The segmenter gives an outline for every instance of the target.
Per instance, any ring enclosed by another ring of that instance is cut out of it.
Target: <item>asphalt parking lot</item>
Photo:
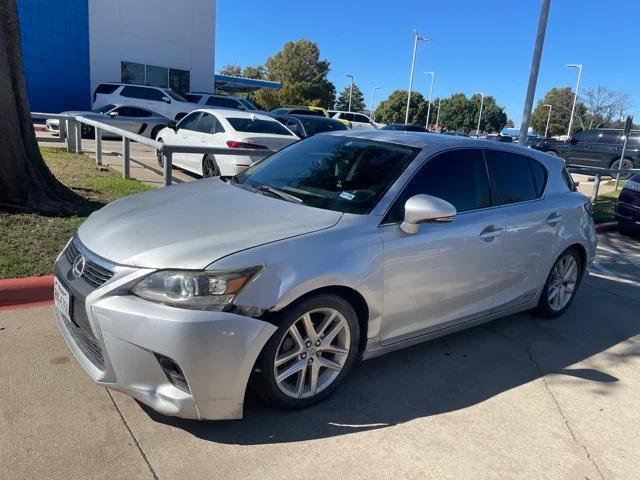
[[[158,478],[163,479],[268,479],[272,478],[463,479],[549,478],[566,479],[636,479],[640,468],[640,321],[640,242],[613,233],[600,236],[598,257],[573,306],[563,318],[554,321],[538,320],[527,312],[359,364],[346,384],[331,399],[306,411],[286,412],[269,408],[249,394],[243,421],[199,422],[163,417],[121,394],[94,385],[73,358],[57,330],[50,307],[0,311],[0,376],[5,382],[0,394],[0,479]]]

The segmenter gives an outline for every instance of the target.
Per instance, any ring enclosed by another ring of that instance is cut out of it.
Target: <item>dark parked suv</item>
[[[629,178],[621,191],[615,209],[615,216],[618,221],[619,229],[622,233],[626,233],[630,234],[634,232],[640,232],[640,172]]]
[[[560,156],[564,159],[566,164],[612,168],[619,168],[619,161],[623,144],[622,129],[593,129],[577,132],[567,141],[540,138],[531,140],[527,142],[530,147],[539,150]],[[640,168],[640,131],[631,131],[624,160],[622,162],[622,168]]]

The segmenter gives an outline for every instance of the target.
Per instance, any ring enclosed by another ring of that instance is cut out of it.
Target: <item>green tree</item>
[[[480,95],[475,95],[468,99],[463,93],[455,93],[450,97],[442,100],[440,111],[440,124],[447,128],[447,130],[459,130],[467,132],[476,131],[481,100]],[[494,97],[490,96],[485,96],[483,103],[482,117],[480,126],[480,130],[484,132],[496,132],[502,130],[507,122],[507,116],[503,108],[497,105]]]
[[[357,112],[361,112],[366,109],[366,106],[364,96],[362,92],[356,84],[354,83],[353,88],[351,104],[351,111]],[[349,103],[350,83],[343,90],[338,98],[336,102],[336,109],[339,110],[348,111]]]
[[[240,66],[232,64],[228,64],[223,67],[219,72],[221,75],[225,75],[238,77],[242,76],[242,71]]]
[[[505,127],[508,128],[515,128],[514,121],[510,118],[508,118]]]
[[[407,90],[394,90],[388,98],[380,102],[375,111],[375,118],[377,122],[386,123],[404,123],[406,111],[407,97]],[[427,109],[428,104],[422,94],[418,92],[412,92],[411,97],[409,111],[409,123],[420,125],[425,125]]]
[[[542,99],[538,101],[531,117],[531,127],[537,132],[543,134],[545,131],[549,110],[545,105],[551,105],[552,107],[548,135],[550,136],[566,134],[568,128],[574,97],[574,93],[570,87],[564,87],[562,88],[553,88],[546,93]],[[586,111],[585,107],[580,101],[576,106],[576,115]],[[576,118],[573,129],[574,131],[582,126],[582,122]]]
[[[266,109],[272,109],[284,105],[290,104],[331,107],[335,99],[335,86],[328,80],[327,76],[330,70],[330,63],[326,60],[321,60],[318,44],[307,40],[303,39],[298,41],[291,41],[286,43],[281,51],[269,58],[265,64],[267,80],[282,82],[282,86],[280,90],[263,89],[255,93],[256,102]]]
[[[259,65],[254,67],[250,66],[245,67],[242,71],[242,76],[246,78],[256,79],[260,80],[265,79],[266,75],[266,69],[263,65]]]

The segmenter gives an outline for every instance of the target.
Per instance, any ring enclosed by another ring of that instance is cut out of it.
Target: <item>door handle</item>
[[[490,242],[494,240],[494,239],[502,234],[504,230],[503,228],[496,225],[492,225],[485,227],[482,231],[479,236],[483,241]]]
[[[562,222],[563,220],[563,216],[557,212],[553,213],[547,217],[546,222],[547,224],[551,226],[555,226]]]

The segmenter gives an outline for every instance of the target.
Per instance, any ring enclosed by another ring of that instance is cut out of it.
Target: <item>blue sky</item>
[[[322,57],[332,62],[330,77],[339,91],[350,82],[344,75],[353,74],[369,105],[373,86],[381,87],[376,94],[376,102],[387,97],[394,89],[407,89],[412,51],[412,28],[434,40],[419,45],[414,88],[427,96],[430,79],[424,71],[436,71],[435,96],[446,96],[460,91],[470,95],[479,90],[495,96],[499,105],[504,106],[509,116],[519,125],[523,107],[540,7],[540,0],[488,1],[419,0],[403,1],[301,1],[217,0],[216,70],[230,63],[246,66],[264,63],[267,58],[281,49],[285,41],[305,38],[318,43]],[[607,2],[592,0],[552,0],[550,14],[535,101],[553,86],[575,86],[577,71],[563,66],[567,63],[584,63],[581,89],[600,84],[613,89],[631,92],[633,105],[629,114],[640,113],[640,56],[637,52],[638,27],[640,20],[640,2],[636,0],[619,0]]]

